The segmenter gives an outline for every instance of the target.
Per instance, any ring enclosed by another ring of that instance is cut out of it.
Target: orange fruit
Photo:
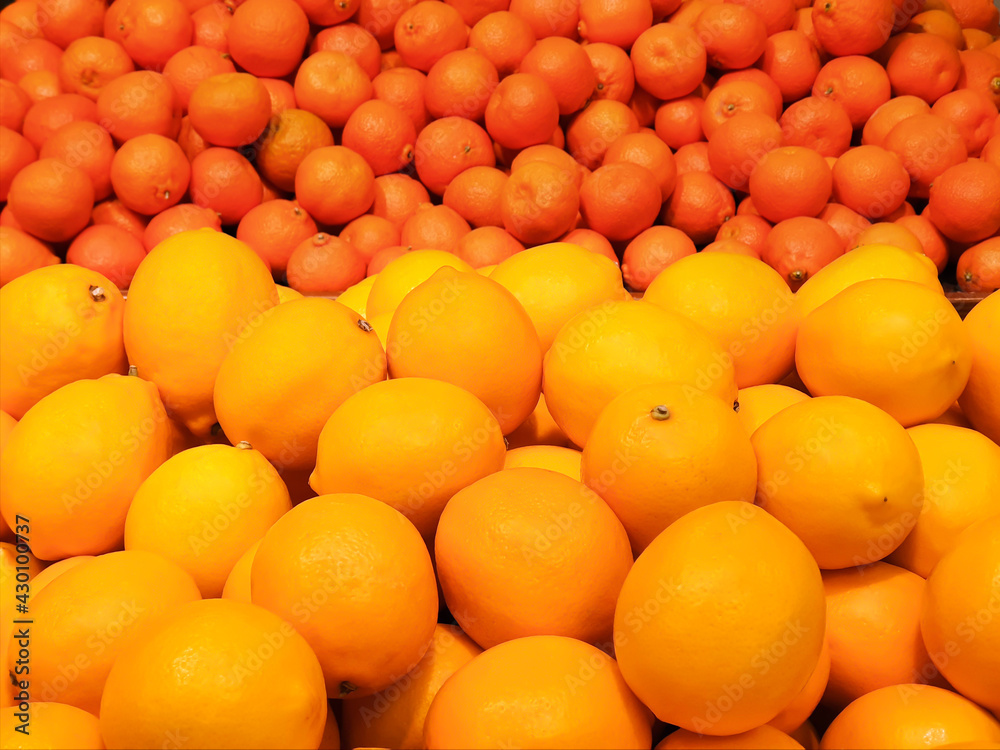
[[[321,494],[356,491],[363,487],[372,497],[388,504],[408,517],[428,541],[432,540],[442,508],[456,492],[503,467],[504,443],[499,424],[485,405],[470,393],[449,383],[422,378],[405,378],[375,384],[351,396],[335,409],[320,434],[316,467],[310,479],[311,486]],[[381,458],[365,455],[369,447],[378,444],[379,457],[394,453],[398,470],[389,475],[377,469]],[[392,428],[399,439],[392,444],[376,436],[383,435],[390,424],[398,426],[401,418],[411,420],[409,430]],[[409,449],[414,439],[424,445],[430,464],[423,460],[414,462]],[[429,464],[440,467],[439,473],[428,476],[425,470]]]
[[[576,185],[574,175],[548,162],[539,161],[527,163],[513,172],[501,191],[500,204],[501,219],[505,230],[524,244],[540,244],[553,241],[573,227],[576,221],[580,206],[580,192]]]
[[[228,41],[226,35],[232,20],[232,13],[226,5],[218,0],[214,1],[191,13],[193,31],[193,44],[208,47],[223,53],[228,52]]]
[[[733,360],[737,384],[740,388],[779,381],[792,369],[795,349],[795,330],[794,299],[785,280],[764,263],[753,258],[730,257],[724,254],[698,255],[678,260],[663,271],[649,286],[644,297],[647,301],[688,318],[714,334]]]
[[[998,25],[998,10],[992,3],[979,0],[952,0],[949,4],[956,18],[964,29],[969,28],[984,31],[995,35],[1000,29]]]
[[[832,228],[841,240],[843,249],[847,250],[856,246],[858,236],[871,226],[871,222],[860,214],[841,204],[829,202],[816,217]]]
[[[152,218],[141,236],[144,249],[148,252],[165,239],[178,233],[203,228],[209,228],[221,232],[221,224],[218,214],[209,209],[187,203],[183,203],[165,210]]]
[[[857,699],[836,717],[825,733],[820,744],[821,750],[840,748],[848,750],[877,747],[892,750],[919,747],[943,747],[950,743],[970,741],[980,744],[1000,741],[1000,723],[973,702],[953,692],[938,687],[918,684],[905,684],[881,688]]]
[[[88,121],[76,121],[62,126],[46,140],[39,152],[39,158],[55,158],[72,167],[81,169],[88,174],[94,186],[95,200],[102,200],[110,196],[112,189],[110,174],[115,152],[114,144],[108,132],[101,126]]]
[[[710,138],[716,129],[729,118],[745,112],[759,112],[776,119],[780,110],[780,106],[768,91],[757,82],[742,80],[729,80],[717,84],[705,98],[705,104],[701,113],[701,126],[706,137]]]
[[[630,289],[637,291],[645,291],[652,281],[665,269],[682,258],[695,254],[696,247],[687,234],[673,227],[653,226],[640,233],[627,245],[622,258],[622,272],[624,280]]]
[[[701,125],[701,112],[704,106],[704,98],[693,94],[665,102],[657,108],[654,121],[656,134],[671,148],[676,150],[685,145],[702,140],[703,136]]]
[[[455,251],[456,255],[475,269],[482,270],[496,265],[515,254],[524,250],[524,246],[516,239],[502,228],[491,226],[485,226],[474,229],[462,237],[459,241]]]
[[[706,73],[707,55],[704,46],[692,28],[670,23],[658,23],[641,33],[631,48],[630,54],[635,70],[635,82],[654,96],[662,100],[671,100],[691,94],[698,86]]]
[[[32,619],[44,627],[44,633],[32,633],[32,673],[40,689],[32,697],[72,705],[97,715],[109,672],[122,647],[132,633],[178,606],[201,599],[195,582],[181,567],[156,554],[144,551],[123,551],[92,558],[59,575],[33,594],[31,602]],[[11,648],[17,653],[13,640]]]
[[[473,166],[495,166],[495,158],[491,141],[486,131],[474,122],[461,117],[449,116],[434,121],[418,133],[415,145],[414,166],[421,182],[434,194],[442,195],[450,182],[461,172]]]
[[[961,62],[958,51],[950,42],[934,33],[911,34],[902,39],[889,58],[886,69],[894,94],[918,96],[931,104],[955,87],[961,70]]]
[[[676,180],[676,167],[671,150],[652,132],[624,134],[613,142],[605,154],[604,165],[625,162],[645,167],[655,176],[660,188],[661,200],[665,200],[673,191]]]
[[[782,115],[779,122],[783,132],[783,142],[789,146],[804,146],[815,150],[825,157],[837,157],[846,151],[850,146],[853,131],[849,116],[844,106],[831,98],[810,96],[791,104]]]
[[[129,139],[115,154],[110,166],[110,181],[125,206],[141,214],[150,215],[156,214],[178,203],[185,194],[192,179],[192,167],[176,142],[157,134],[148,134]]]
[[[515,72],[526,54],[534,46],[536,39],[535,34],[529,22],[522,17],[507,10],[500,10],[488,14],[475,23],[471,28],[468,39],[468,46],[484,55],[494,66],[502,77]]]
[[[545,142],[558,125],[559,115],[558,102],[551,88],[540,76],[529,73],[516,73],[505,78],[492,92],[485,110],[485,120],[487,131],[494,140],[505,148],[521,149]]]
[[[892,0],[815,0],[812,9],[812,19],[818,41],[827,52],[838,57],[849,55],[866,55],[879,49],[888,39],[892,31],[895,13]]]
[[[750,8],[764,20],[769,36],[784,30],[790,29],[794,21],[795,3],[784,0],[736,0],[735,4]]]
[[[959,89],[972,89],[984,94],[991,98],[996,105],[1000,106],[1000,57],[978,50],[961,50],[959,54],[962,67],[956,86]]]
[[[566,132],[567,149],[578,162],[588,169],[595,169],[601,165],[606,152],[612,143],[623,135],[637,132],[639,128],[638,120],[630,108],[624,103],[607,99],[600,99],[592,102],[573,119]]]
[[[63,703],[39,701],[32,701],[29,710],[30,719],[25,723],[24,715],[17,706],[4,707],[0,713],[3,719],[0,723],[0,741],[6,747],[73,747],[82,750],[102,750],[105,746],[101,734],[99,720],[94,714]]]
[[[763,55],[769,34],[764,20],[754,10],[739,4],[723,5],[707,5],[697,18],[692,28],[705,46],[709,65],[719,70],[738,70],[752,66]]]
[[[704,329],[682,317],[645,302],[629,300],[607,300],[574,316],[560,329],[545,357],[543,387],[548,408],[558,425],[576,445],[584,446],[600,413],[616,396],[634,387],[668,381],[686,382],[693,387],[718,396],[728,403],[735,401],[736,390],[731,361],[717,342]]]
[[[836,569],[875,562],[893,551],[915,524],[922,503],[923,485],[917,450],[903,428],[888,414],[862,400],[841,396],[822,396],[789,406],[762,424],[751,436],[758,462],[757,504],[798,534],[823,569]],[[858,435],[877,436],[878,442],[859,443]]]
[[[862,133],[862,144],[883,146],[886,137],[895,125],[916,114],[929,114],[931,110],[930,106],[924,100],[914,96],[902,96],[891,99],[876,109],[865,124]]]
[[[774,384],[764,384],[740,389],[737,400],[739,405],[737,412],[748,433],[752,435],[757,428],[771,417],[791,405],[808,399],[809,395],[793,388],[784,385]]]
[[[66,259],[69,263],[93,270],[108,278],[118,289],[127,289],[140,262],[144,259],[146,252],[141,242],[131,234],[115,226],[90,226],[82,231],[69,246]]]
[[[403,12],[393,29],[393,39],[396,50],[401,56],[406,65],[426,73],[447,53],[466,48],[469,29],[459,12],[451,6],[444,3],[422,0]]]
[[[331,413],[349,396],[367,385],[385,379],[385,356],[376,336],[354,311],[327,299],[313,298],[281,305],[272,311],[249,335],[232,347],[220,366],[214,388],[214,404],[217,417],[228,439],[248,442],[271,462],[283,469],[308,469],[315,465],[316,447],[322,427]],[[309,394],[309,411],[289,411],[284,402],[284,389],[291,380],[303,396]],[[331,343],[329,348],[315,347],[298,332],[306,331]],[[250,399],[256,404],[251,412],[240,407]]]
[[[571,638],[556,636],[531,636],[504,643],[477,656],[461,668],[440,688],[431,705],[425,722],[424,739],[429,750],[500,743],[512,746],[538,744],[538,731],[544,731],[553,745],[571,747],[586,745],[598,748],[645,748],[651,744],[650,715],[627,686],[614,659],[593,646]]]
[[[193,25],[189,11],[177,0],[121,0],[120,10],[110,10],[104,18],[104,36],[120,43],[137,65],[144,68],[161,70],[166,63],[176,52],[192,43]]]
[[[263,187],[259,176],[250,162],[236,150],[227,148],[208,148],[191,161],[190,196],[195,204],[212,209],[217,212],[223,225],[237,224],[250,210],[261,203],[263,198]]]
[[[401,15],[414,4],[414,0],[406,0],[400,3],[393,3],[386,0],[347,0],[340,6],[332,6],[311,0],[306,5],[308,15],[311,7],[315,9],[309,21],[316,23],[318,19],[325,25],[337,24],[347,20],[356,14],[357,23],[368,30],[378,41],[383,50],[392,49],[394,27]],[[320,17],[318,13],[331,14],[326,17]]]
[[[897,154],[875,145],[863,145],[848,150],[838,158],[832,169],[833,182],[832,199],[867,218],[878,219],[889,215],[900,207],[908,194],[910,183],[909,175]]]
[[[428,124],[430,117],[425,105],[426,76],[419,71],[411,68],[397,68],[384,71],[373,79],[372,84],[375,98],[395,105],[404,111],[411,119],[417,134]]]
[[[201,229],[174,235],[161,243],[150,252],[136,273],[129,291],[129,306],[124,320],[125,340],[130,362],[137,366],[140,374],[157,385],[172,416],[197,435],[208,435],[216,419],[212,400],[215,379],[220,365],[239,335],[245,336],[258,325],[264,312],[278,303],[277,292],[266,265],[246,244],[212,229]],[[199,354],[194,362],[178,359],[172,354],[174,345]],[[186,278],[187,270],[196,265],[207,270],[196,279]],[[189,295],[165,295],[164,289],[181,288],[191,291]],[[188,325],[190,320],[199,320],[198,325]]]
[[[339,235],[340,239],[347,241],[368,261],[380,250],[387,247],[399,244],[400,236],[399,230],[387,219],[371,214],[364,214],[346,225]]]
[[[6,200],[11,183],[16,175],[22,168],[35,161],[38,157],[38,153],[29,140],[19,133],[0,125],[0,145],[3,149],[0,153],[0,198]]]
[[[929,192],[928,217],[941,232],[950,239],[964,243],[975,243],[994,235],[1000,227],[1000,167],[975,159],[971,159],[965,162],[951,166],[935,178]]]
[[[470,231],[470,226],[457,212],[447,206],[427,204],[420,205],[411,217],[406,220],[400,229],[400,244],[411,247],[424,248],[431,248],[453,253],[457,248],[459,240]]]
[[[15,38],[9,46],[6,42],[2,44],[3,51],[0,53],[6,79],[19,82],[27,75],[37,71],[46,71],[57,73],[62,52],[58,46],[42,38],[24,39],[15,29],[11,30],[11,24],[4,22],[5,26],[0,28],[9,29]]]
[[[255,605],[227,600],[207,600],[180,606],[149,625],[141,638],[130,639],[112,668],[101,704],[101,730],[108,748],[125,748],[154,744],[166,737],[182,737],[199,747],[222,744],[285,744],[303,747],[319,746],[328,712],[321,668],[308,645],[289,623]],[[214,684],[220,671],[242,675],[231,690],[219,691]],[[264,721],[265,705],[282,726]]]
[[[97,109],[94,102],[78,94],[57,94],[35,103],[26,113],[23,125],[23,134],[36,149],[40,149],[56,130],[68,123],[80,121],[95,121],[97,117]]]
[[[790,29],[776,33],[766,38],[762,56],[760,60],[760,67],[778,86],[784,101],[789,102],[795,101],[808,95],[821,69],[821,62],[817,49],[802,31]]]
[[[294,246],[286,262],[286,276],[290,287],[303,294],[328,296],[343,291],[364,278],[366,269],[366,259],[359,250],[346,240],[321,232],[306,238]]]
[[[797,216],[816,216],[823,208],[830,196],[832,189],[832,172],[823,157],[813,149],[800,146],[785,146],[767,152],[760,160],[751,175],[748,183],[750,195],[757,209],[766,220],[777,222]]]
[[[57,159],[45,158],[34,162],[19,170],[11,183],[8,194],[8,200],[13,216],[25,231],[40,239],[55,242],[65,241],[73,237],[87,225],[94,202],[94,187],[89,177],[83,170],[66,165]]]
[[[403,747],[423,745],[423,734],[425,719],[431,703],[445,681],[483,651],[456,626],[437,624],[430,647],[412,672],[385,690],[370,696],[344,702],[341,722],[345,745],[352,747]]]
[[[343,127],[354,110],[373,97],[373,86],[367,75],[353,58],[342,52],[321,50],[307,57],[299,67],[295,75],[294,92],[298,106],[317,115],[330,127]]]
[[[992,128],[997,116],[997,108],[991,99],[978,91],[970,89],[959,89],[946,94],[937,100],[932,107],[932,112],[949,120],[957,126],[962,134],[970,157],[976,157],[982,153],[984,160],[989,161],[989,157],[984,153],[984,148],[992,136]]]
[[[424,102],[431,117],[458,116],[473,120],[480,120],[486,111],[487,103],[499,80],[498,72],[490,60],[474,49],[464,49],[450,52],[439,59],[428,71]]]
[[[361,495],[337,494],[315,497],[291,509],[268,530],[253,559],[251,575],[252,601],[294,624],[319,658],[329,695],[362,697],[388,687],[416,666],[430,645],[438,609],[437,593],[431,560],[420,534],[400,513],[386,504]]]
[[[618,266],[619,260],[610,242],[600,234],[590,229],[580,228],[572,230],[558,240],[575,245],[608,258]]]
[[[410,119],[403,110],[392,104],[377,100],[370,100],[357,107],[348,119],[343,129],[343,145],[359,154],[368,162],[376,176],[395,172],[405,167],[413,160],[416,132]]]
[[[775,718],[770,721],[769,725],[782,731],[787,732],[805,747],[817,749],[819,741],[808,720],[819,704],[829,679],[831,660],[828,639],[824,638],[823,646],[818,663],[805,686],[800,692]],[[811,735],[808,741],[802,734]]]
[[[510,12],[525,20],[529,25],[535,37],[541,39],[556,36],[574,39],[578,36],[579,8],[577,3],[564,7],[553,0],[512,0],[509,8]]]
[[[248,211],[240,221],[236,233],[236,237],[247,244],[259,255],[263,257],[274,273],[283,273],[290,257],[299,244],[316,234],[317,230],[315,222],[296,202],[280,199],[260,204]]]
[[[624,583],[615,616],[615,648],[625,681],[660,720],[703,734],[734,734],[752,729],[771,719],[803,689],[816,666],[823,643],[824,603],[820,573],[806,548],[796,536],[761,509],[748,502],[721,501],[691,511],[664,530],[637,560]],[[755,574],[754,567],[763,560],[785,572],[780,581]],[[704,604],[722,599],[728,603],[724,611]],[[697,649],[677,649],[679,643],[703,645]],[[748,615],[737,622],[730,616],[737,611]],[[752,666],[752,680],[739,677],[748,674],[747,665]],[[708,645],[725,643],[725,649]]]
[[[827,620],[826,635],[831,657],[829,682],[823,697],[824,704],[839,709],[866,694],[883,687],[918,682],[939,681],[939,674],[923,645],[920,632],[920,609],[925,590],[925,581],[914,573],[884,562],[876,562],[868,566],[823,572],[823,579],[827,602]]]
[[[435,539],[435,560],[445,600],[464,631],[483,648],[530,635],[561,635],[589,642],[607,643],[611,640],[613,612],[619,591],[632,562],[627,535],[612,510],[595,494],[580,483],[558,472],[537,468],[509,468],[475,482],[454,495],[442,512]],[[543,583],[529,573],[539,564],[551,571]],[[512,521],[498,533],[494,523],[502,515]],[[474,586],[467,575],[473,569]]]
[[[140,135],[152,133],[175,139],[180,131],[181,111],[180,101],[173,86],[166,77],[150,70],[142,70],[122,74],[106,83],[98,95],[96,101],[98,121],[120,143]],[[137,102],[136,106],[122,106],[122,102]]]
[[[0,114],[0,124],[18,132],[22,129],[24,117],[32,104],[25,91],[9,80],[0,80],[0,104],[2,104],[2,114]]]
[[[634,71],[629,55],[621,48],[605,42],[595,42],[584,45],[584,50],[590,59],[597,77],[597,81],[592,98],[601,99],[610,99],[627,103],[633,95],[635,86]]]
[[[284,191],[293,191],[295,187],[295,173],[308,154],[315,150],[334,145],[334,139],[328,126],[314,114],[301,109],[291,108],[277,113],[271,119],[257,154],[256,164],[263,177]]]
[[[301,5],[293,0],[246,0],[237,7],[227,32],[230,53],[233,59],[242,69],[255,76],[280,78],[294,72],[301,60],[309,34],[309,20]]]
[[[16,228],[7,226],[0,226],[0,265],[3,269],[0,273],[0,288],[11,281],[39,268],[60,263],[58,256],[54,255],[48,246]]]
[[[632,389],[610,401],[596,421],[584,448],[581,472],[584,483],[600,495],[621,520],[629,536],[633,553],[639,556],[662,531],[691,510],[715,502],[730,500],[752,502],[756,484],[756,462],[748,436],[731,404],[701,393],[682,383],[663,383]]]
[[[892,93],[890,78],[883,67],[873,60],[862,55],[850,55],[832,59],[820,69],[811,88],[813,97],[828,98],[842,105],[848,115],[852,128],[857,129],[864,126],[875,111],[889,100]]]
[[[900,121],[885,136],[883,147],[899,156],[911,179],[909,197],[928,197],[931,183],[948,168],[966,161],[967,151],[960,130],[951,122],[934,114],[917,114]]]
[[[945,297],[914,282],[891,279],[875,279],[855,284],[809,314],[800,324],[796,345],[796,368],[813,395],[841,395],[864,399],[885,410],[905,426],[923,423],[939,416],[958,398],[968,381],[973,349],[958,314]],[[850,355],[837,353],[837,342],[845,334],[851,341]],[[878,322],[871,318],[873,301],[878,298]],[[870,369],[859,362],[870,363]]]
[[[725,253],[745,256],[760,259],[759,253],[744,243],[734,240],[717,240],[703,247],[700,252],[719,253]]]
[[[1000,242],[995,238],[991,238],[965,250],[958,259],[956,271],[959,287],[962,291],[981,292],[989,293],[1000,288]]]
[[[580,45],[573,41],[557,36],[540,39],[521,61],[519,72],[535,74],[545,82],[555,96],[560,115],[569,115],[582,109],[591,97],[597,82],[595,71],[589,57]]]
[[[210,77],[200,82],[191,94],[188,109],[191,124],[207,142],[218,146],[233,147],[243,146],[254,142],[266,128],[271,116],[270,95],[257,78],[247,73],[224,73]]]
[[[477,166],[465,170],[450,182],[443,195],[443,204],[457,213],[466,221],[474,227],[502,227],[501,196],[508,179],[507,174],[493,167]]]
[[[580,212],[588,225],[611,240],[629,240],[652,225],[661,207],[662,199],[655,175],[646,167],[626,161],[608,163],[600,167],[585,179],[580,189]]]
[[[60,59],[58,72],[60,85],[64,92],[80,94],[96,102],[100,92],[111,80],[134,70],[134,63],[122,46],[115,41],[98,36],[84,36],[69,43]]]
[[[939,560],[954,548],[961,533],[973,523],[996,514],[1000,508],[995,500],[1000,496],[996,489],[1000,480],[1000,453],[995,443],[973,430],[947,424],[926,424],[910,428],[909,433],[920,453],[925,486],[923,506],[915,527],[900,546],[890,557],[890,561],[926,578],[931,574]]]
[[[923,245],[914,233],[902,226],[891,222],[878,222],[859,234],[856,240],[856,247],[875,244],[895,246],[916,253],[923,253]]]
[[[355,23],[341,23],[324,29],[317,34],[310,45],[310,53],[322,50],[326,50],[345,53],[354,58],[369,77],[373,79],[381,72],[381,50],[377,39],[367,30]]]
[[[1000,369],[1000,349],[992,338],[985,335],[1000,317],[1000,296],[994,292],[974,307],[965,318],[964,325],[970,337],[973,361],[968,383],[959,400],[963,412],[977,429],[995,442],[1000,438],[1000,400],[997,399],[995,389],[991,384],[996,382],[997,373]]]
[[[393,316],[387,344],[390,377],[430,377],[464,387],[482,400],[497,418],[504,433],[512,431],[530,414],[536,404],[541,382],[541,350],[531,319],[513,295],[496,282],[475,273],[441,269],[402,299]],[[442,309],[429,320],[424,310]],[[442,294],[453,300],[447,305],[441,305]],[[491,311],[489,316],[479,315],[485,308]],[[484,334],[483,325],[488,325],[490,332]]]
[[[747,112],[735,116],[725,121],[713,132],[708,141],[708,157],[713,175],[732,189],[745,190],[750,176],[760,159],[769,151],[782,145],[782,129],[774,119],[765,114],[757,112]]]
[[[157,468],[138,489],[129,508],[125,526],[125,548],[162,556],[188,573],[205,597],[219,597],[233,567],[243,554],[292,506],[284,483],[273,466],[247,443],[240,442],[234,447],[222,445],[204,445],[180,452]]]
[[[759,253],[772,226],[767,221],[758,216],[743,216],[734,216],[723,224],[716,236],[716,241],[723,240],[734,240],[746,245],[756,252]]]
[[[940,559],[928,578],[920,621],[923,638],[931,657],[946,679],[965,697],[978,703],[995,714],[1000,706],[997,690],[997,644],[1000,640],[1000,628],[990,614],[990,602],[995,595],[997,567],[1000,562],[1000,516],[992,516],[969,526],[955,541],[955,546]]]
[[[577,30],[583,40],[588,43],[609,43],[625,50],[631,47],[637,37],[652,25],[654,18],[653,6],[646,0],[627,0],[623,2],[616,0],[581,0],[579,7],[580,18]]]
[[[91,223],[96,224],[111,224],[124,229],[138,238],[142,237],[146,226],[149,220],[124,206],[118,199],[109,199],[95,205],[91,215]]]
[[[318,222],[334,225],[343,224],[363,214],[371,207],[374,200],[374,175],[371,168],[359,154],[344,146],[326,146],[311,151],[301,162],[295,176],[296,197],[303,208]]]
[[[779,750],[800,750],[803,746],[790,736],[772,726],[763,725],[748,731],[723,737],[717,737],[702,735],[683,729],[678,729],[670,734],[655,746],[656,750],[693,750],[723,748],[735,748]]]
[[[236,73],[235,68],[228,55],[207,47],[191,46],[183,49],[174,54],[163,68],[163,74],[173,85],[182,109],[187,110],[191,95],[201,82],[217,75]]]
[[[43,559],[54,560],[77,554],[97,554],[116,549],[121,543],[125,514],[135,489],[169,454],[169,439],[163,407],[153,386],[135,377],[109,375],[96,380],[80,379],[52,393],[22,417],[3,452],[4,477],[0,487],[4,518],[12,528],[17,515],[38,520],[43,527],[32,530],[31,548]],[[55,471],[36,453],[39,440],[62,450],[81,428],[107,437],[93,442],[87,451],[75,450],[71,460]],[[121,434],[139,442],[128,462],[114,466],[107,457],[120,444]],[[144,424],[149,438],[138,441],[134,433]]]
[[[735,214],[735,204],[732,194],[725,184],[713,175],[705,172],[693,172],[681,173],[679,169],[674,191],[663,204],[661,218],[666,225],[674,227],[684,232],[697,244],[706,244],[714,238],[723,224]]]
[[[569,440],[556,424],[546,406],[544,395],[540,395],[538,403],[530,416],[513,432],[507,435],[508,451],[527,446],[546,446],[569,447]]]

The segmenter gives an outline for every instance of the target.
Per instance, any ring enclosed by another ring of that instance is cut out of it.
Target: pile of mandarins
[[[0,749],[471,748],[855,750],[1000,749],[1000,291],[1000,15],[990,0],[121,0],[16,0],[0,16]],[[979,300],[963,318],[945,293],[956,286]]]

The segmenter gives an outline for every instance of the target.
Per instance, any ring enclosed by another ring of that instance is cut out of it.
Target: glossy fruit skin
[[[702,734],[731,734],[749,730],[773,718],[806,684],[819,658],[823,640],[825,606],[820,573],[804,544],[775,519],[751,503],[724,501],[692,511],[663,531],[637,560],[623,586],[615,616],[616,653],[626,682],[660,719]],[[781,564],[785,573],[776,580],[755,574],[756,564]],[[725,686],[741,685],[741,701],[728,698]],[[768,660],[760,650],[773,647],[776,639],[785,645]],[[699,643],[681,659],[678,643]],[[755,654],[764,661],[749,673],[746,668]],[[722,596],[727,607],[704,606]],[[748,614],[737,627],[733,612]],[[733,653],[747,654],[746,660],[733,661]]]
[[[0,354],[0,408],[18,420],[39,400],[61,387],[82,378],[97,378],[110,373],[125,374],[128,365],[121,334],[124,300],[116,285],[99,273],[75,265],[61,264],[37,269],[6,284],[0,292],[0,335],[6,343]]]
[[[154,385],[137,377],[112,374],[100,378],[74,381],[49,395],[27,413],[5,447],[0,492],[4,518],[12,528],[19,515],[33,519],[32,550],[43,559],[54,560],[81,554],[100,554],[115,549],[121,542],[128,505],[141,482],[169,456],[170,447],[166,413]],[[103,438],[79,445],[81,434],[95,434]]]
[[[196,435],[207,436],[217,420],[213,403],[214,381],[222,362],[234,344],[261,324],[266,311],[278,304],[277,290],[265,264],[246,244],[209,228],[175,234],[152,250],[135,274],[129,293],[130,300],[124,319],[124,340],[130,361],[138,367],[141,377],[156,383],[170,413]],[[206,271],[192,278],[188,270],[196,264]]]

